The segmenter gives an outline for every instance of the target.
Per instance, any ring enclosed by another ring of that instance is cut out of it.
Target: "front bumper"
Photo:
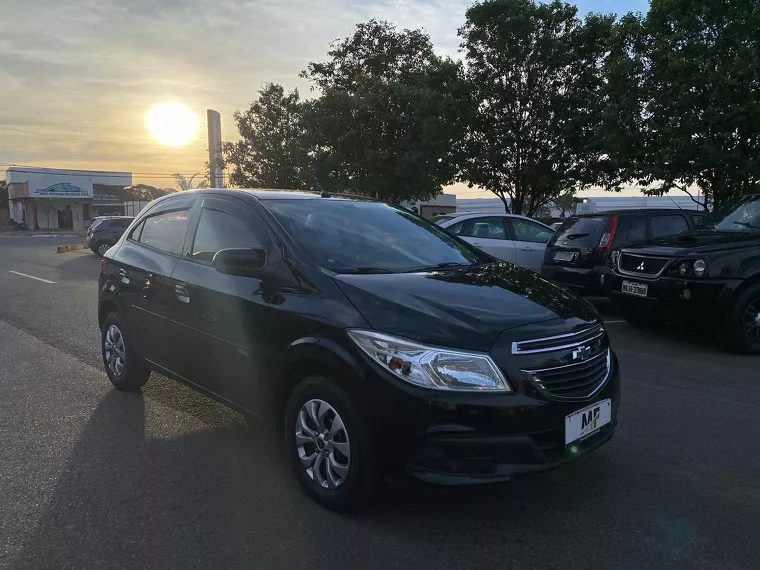
[[[720,319],[727,307],[731,293],[740,281],[720,279],[682,279],[662,276],[654,280],[648,280],[625,276],[614,273],[612,298],[619,302],[633,306],[643,311],[656,314],[666,318],[678,318],[692,316],[714,320]],[[648,288],[646,298],[621,292],[623,281],[646,284]]]
[[[419,391],[417,397],[402,397],[385,412],[377,425],[385,428],[376,429],[376,440],[393,444],[380,453],[393,458],[396,469],[425,482],[440,485],[460,485],[485,484],[506,481],[520,475],[551,470],[569,461],[583,456],[609,441],[614,433],[620,401],[620,379],[617,361],[613,354],[609,378],[603,388],[587,401],[561,401],[544,398],[536,394],[515,393],[511,394],[441,394]],[[605,399],[612,401],[611,421],[586,440],[565,445],[565,417],[570,414]]]

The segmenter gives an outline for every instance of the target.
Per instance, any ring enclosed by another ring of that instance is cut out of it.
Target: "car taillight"
[[[98,228],[91,228],[89,231],[94,234],[95,233],[101,232],[102,230]]]
[[[617,228],[618,224],[618,215],[616,214],[611,217],[611,218],[605,231],[601,238],[599,244],[599,248],[600,252],[606,252],[610,250],[612,246]]]

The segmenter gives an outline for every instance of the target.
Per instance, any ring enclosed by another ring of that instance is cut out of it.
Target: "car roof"
[[[574,214],[569,217],[591,217],[607,215],[615,215],[656,213],[661,213],[684,212],[690,214],[704,215],[706,213],[696,210],[692,210],[677,208],[636,208],[634,209],[629,209],[607,210],[591,213],[592,212]]]
[[[175,193],[159,198],[159,200],[163,200],[189,194],[210,194],[236,196],[240,197],[241,195],[253,197],[261,201],[272,200],[297,200],[320,199],[328,198],[359,202],[364,202],[385,203],[381,200],[376,200],[365,196],[355,195],[344,193],[335,193],[301,190],[278,189],[230,188],[210,188],[208,189],[196,189]]]

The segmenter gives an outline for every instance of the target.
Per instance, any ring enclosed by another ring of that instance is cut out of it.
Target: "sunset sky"
[[[264,82],[278,82],[309,97],[309,84],[297,77],[308,61],[324,59],[329,41],[349,35],[354,24],[372,18],[386,19],[406,28],[425,27],[439,52],[457,57],[457,31],[470,0],[377,0],[369,1],[309,0],[58,0],[9,0],[0,12],[0,171],[11,164],[67,168],[133,171],[135,182],[172,187],[171,172],[200,173],[207,158],[205,115],[208,107],[221,112],[225,141],[237,138],[231,114],[237,109],[247,108]],[[152,137],[144,123],[151,106],[166,102],[181,103],[202,119],[197,138],[183,146],[165,146]],[[621,13],[647,10],[647,0],[582,0],[578,2],[581,12]],[[460,197],[489,197],[494,195],[458,187],[454,189]]]

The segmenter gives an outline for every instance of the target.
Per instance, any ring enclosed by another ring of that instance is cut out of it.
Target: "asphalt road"
[[[271,427],[238,414],[174,381],[154,375],[141,394],[123,394],[113,390],[101,369],[96,314],[96,278],[100,261],[90,252],[53,253],[55,245],[71,239],[0,237],[0,568],[363,568],[584,568],[654,568],[715,569],[758,568],[760,544],[760,360],[723,353],[695,331],[639,330],[608,316],[608,328],[622,365],[624,399],[617,436],[599,451],[556,471],[489,488],[448,490],[390,487],[374,511],[344,517],[320,509],[302,494],[277,454]]]

